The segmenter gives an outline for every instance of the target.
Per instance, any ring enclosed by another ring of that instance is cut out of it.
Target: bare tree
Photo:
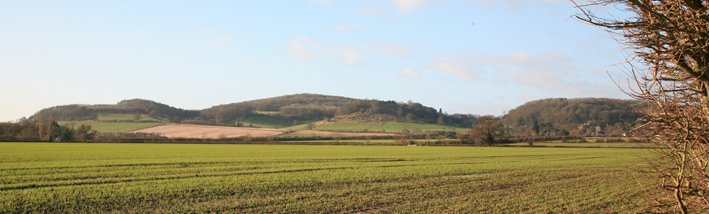
[[[705,210],[709,208],[709,176],[707,172],[709,159],[709,82],[709,0],[597,0],[584,5],[576,4],[581,11],[579,19],[596,26],[604,28],[615,34],[623,35],[621,41],[633,48],[636,58],[629,59],[630,72],[638,88],[629,90],[629,94],[640,100],[647,101],[646,117],[647,127],[655,141],[663,145],[658,151],[659,157],[654,167],[662,178],[662,187],[669,191],[667,195],[671,202],[667,206],[675,207],[679,212],[686,213],[692,210]],[[595,6],[613,6],[626,10],[630,16],[620,19],[597,16],[591,12]]]
[[[493,116],[483,116],[478,118],[476,122],[469,131],[471,140],[474,144],[481,145],[490,145],[495,143],[501,140],[504,136],[504,127],[501,123],[499,119]]]

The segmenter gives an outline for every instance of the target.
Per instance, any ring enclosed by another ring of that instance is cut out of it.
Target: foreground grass
[[[158,122],[117,122],[95,121],[59,121],[58,123],[63,126],[76,127],[83,125],[91,125],[92,129],[97,131],[102,132],[123,133],[146,128],[165,124]]]
[[[403,141],[396,139],[347,139],[345,140],[298,140],[276,141],[281,144],[302,144],[306,145],[311,144],[334,145],[389,145],[393,146],[412,145],[434,146],[438,145],[455,146],[474,146],[469,144],[462,144],[456,139],[411,139]],[[598,143],[581,143],[559,142],[533,142],[531,146],[528,142],[517,142],[515,143],[496,144],[491,146],[502,147],[544,147],[567,148],[628,148],[651,149],[657,148],[657,145],[652,143],[632,143],[628,142]]]
[[[142,144],[90,144],[0,143],[0,213],[29,212],[73,213],[120,212],[241,212],[283,213],[342,212],[404,212],[553,213],[600,213],[641,211],[648,204],[640,186],[651,184],[652,175],[635,171],[651,153],[643,149],[538,148],[359,146],[236,145]]]
[[[603,143],[582,143],[560,142],[535,142],[530,146],[541,147],[558,147],[581,148],[646,148],[650,149],[653,148],[657,148],[657,144],[651,143],[635,143],[625,142]],[[516,142],[518,143],[504,144],[504,146],[510,146],[527,147],[531,145],[526,142]]]

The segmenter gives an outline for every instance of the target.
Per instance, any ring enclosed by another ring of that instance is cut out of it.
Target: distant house
[[[602,126],[598,125],[596,127],[595,125],[595,130],[593,134],[597,136],[600,136],[605,135],[605,132]]]

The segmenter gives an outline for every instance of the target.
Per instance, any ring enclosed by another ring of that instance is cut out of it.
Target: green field
[[[264,128],[281,128],[293,126],[294,122],[301,123],[305,121],[293,121],[295,120],[279,117],[274,117],[267,115],[256,115],[241,119],[238,119],[237,122],[242,123],[243,126],[250,126]]]
[[[58,121],[59,125],[77,128],[79,125],[90,125],[94,131],[105,132],[120,133],[127,132],[165,124],[159,120],[147,115],[142,114],[138,117],[133,114],[113,114],[105,113],[103,114],[98,114],[96,120],[72,121]]]
[[[0,213],[27,212],[60,213],[134,212],[145,213],[229,212],[290,213],[392,212],[448,213],[609,213],[614,212],[629,213],[641,211],[650,204],[640,187],[652,184],[653,175],[635,171],[652,153],[644,149],[449,147],[362,146],[233,145],[163,144],[6,143],[0,143]]]
[[[81,125],[91,125],[92,129],[100,132],[127,132],[141,129],[160,125],[164,123],[154,122],[116,122],[96,121],[91,120],[87,121],[58,121],[59,124],[63,126],[73,127],[77,127]]]
[[[136,117],[136,115],[132,114],[111,114],[107,113],[105,114],[98,114],[96,120],[100,121],[115,122],[159,122],[161,121],[148,115],[142,114],[141,114]]]
[[[567,147],[572,148],[577,147],[577,148],[581,147],[600,148],[656,148],[658,144],[650,143],[622,143],[624,142],[618,143],[582,143],[560,142],[534,142],[531,146],[543,147]],[[519,143],[503,144],[506,146],[518,146],[522,147],[526,146],[530,146],[528,143],[524,142],[517,142]]]
[[[398,133],[403,130],[418,131],[447,131],[466,132],[467,128],[448,126],[433,124],[398,122],[376,122],[354,121],[343,122],[337,121],[339,122],[329,123],[314,126],[312,130],[332,131],[355,132],[381,132]],[[307,129],[307,124],[291,127],[292,130],[302,130]]]

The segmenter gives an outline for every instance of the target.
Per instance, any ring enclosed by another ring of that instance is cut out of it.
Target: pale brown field
[[[169,124],[167,125],[163,125],[132,131],[134,133],[156,133],[169,138],[209,138],[213,139],[222,138],[234,138],[247,136],[256,137],[265,137],[274,136],[286,133],[286,130],[279,129],[259,128],[237,127],[216,126],[181,124]]]
[[[132,133],[154,133],[171,138],[204,138],[208,139],[229,138],[235,138],[247,136],[256,137],[268,137],[281,135],[294,136],[302,136],[345,137],[387,136],[394,135],[389,133],[364,133],[342,132],[320,131],[305,130],[293,131],[284,129],[262,128],[236,127],[199,125],[185,124],[169,124],[132,131]]]

